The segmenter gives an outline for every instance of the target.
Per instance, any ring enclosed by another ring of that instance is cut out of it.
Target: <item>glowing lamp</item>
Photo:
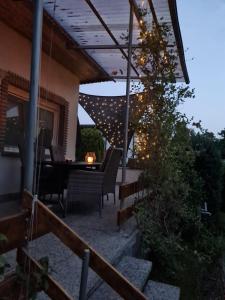
[[[95,162],[96,161],[96,157],[95,152],[87,152],[87,154],[85,156],[85,162],[88,162],[86,163],[91,164]]]

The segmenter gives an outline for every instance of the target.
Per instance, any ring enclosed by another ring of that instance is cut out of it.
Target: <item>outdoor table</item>
[[[83,161],[76,161],[78,162],[70,161],[43,161],[38,163],[40,167],[47,168],[53,168],[53,173],[55,173],[57,178],[58,175],[58,179],[65,187],[66,189],[70,171],[73,170],[87,170],[92,171],[99,170],[101,163],[97,162],[92,163],[88,163]]]
[[[101,164],[100,162],[89,163],[82,161],[72,162],[74,161],[43,161],[38,163],[44,166],[46,166],[47,165],[64,169],[69,170],[91,170],[97,170],[100,168]]]

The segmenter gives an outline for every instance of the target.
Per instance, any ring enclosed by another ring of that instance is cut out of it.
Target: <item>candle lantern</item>
[[[96,157],[95,152],[87,152],[87,154],[85,156],[85,162],[88,162],[86,163],[91,164],[95,162],[96,161]]]

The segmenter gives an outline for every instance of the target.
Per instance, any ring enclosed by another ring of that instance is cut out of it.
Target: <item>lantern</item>
[[[85,162],[88,162],[86,163],[91,164],[95,162],[96,161],[96,157],[95,152],[87,152],[87,154],[85,156]]]

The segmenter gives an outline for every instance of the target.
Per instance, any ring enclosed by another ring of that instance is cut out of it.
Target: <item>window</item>
[[[28,106],[28,102],[27,100],[14,95],[9,95],[8,98],[6,116],[6,128],[5,135],[4,152],[11,152],[18,153],[18,144],[22,142],[24,138],[25,132],[26,122],[26,118]],[[57,145],[58,139],[58,134],[59,112],[60,108],[59,105],[50,102],[45,100],[46,101],[42,100],[40,104],[39,111],[39,130],[42,128],[46,128],[50,131],[52,138],[53,136],[52,142]]]
[[[17,146],[22,140],[24,136],[25,121],[26,107],[26,102],[22,101],[18,98],[12,97],[14,96],[9,96],[7,104],[6,119],[5,143],[5,145],[4,150],[7,151],[18,152]]]

